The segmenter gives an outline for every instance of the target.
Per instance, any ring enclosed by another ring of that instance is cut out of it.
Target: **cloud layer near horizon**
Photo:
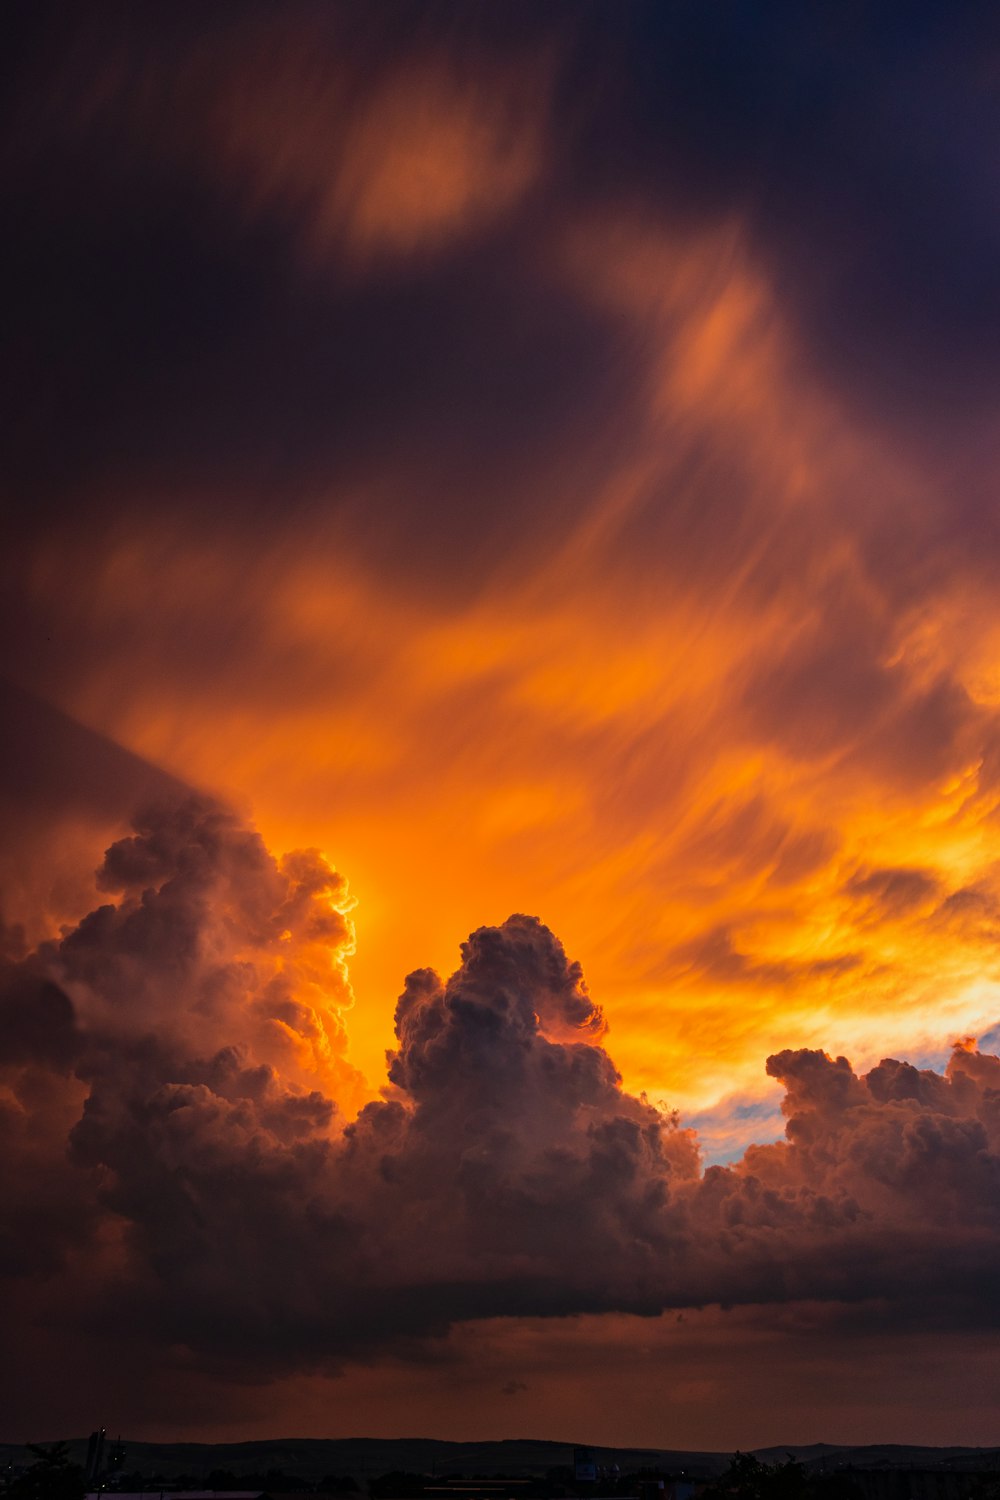
[[[344,1060],[342,1010],[351,1003],[343,961],[351,946],[344,883],[313,850],[274,860],[256,833],[220,804],[195,798],[152,807],[107,853],[98,880],[112,898],[37,952],[22,954],[10,932],[0,1005],[3,1072],[4,1323],[27,1349],[47,1323],[109,1364],[125,1327],[132,1360],[153,1359],[163,1372],[190,1365],[217,1380],[265,1380],[383,1358],[423,1359],[425,1345],[466,1321],[732,1306],[829,1304],[828,1333],[862,1316],[888,1331],[981,1329],[1000,1314],[996,1269],[1000,1222],[1000,1058],[957,1047],[945,1076],[888,1059],[861,1077],[844,1060],[808,1048],[772,1055],[766,1067],[785,1089],[786,1141],[751,1148],[731,1166],[702,1169],[696,1134],[626,1089],[603,1043],[607,1021],[555,936],[534,916],[474,931],[448,981],[426,968],[410,975],[395,1011],[396,1040],[381,1098],[357,1108],[359,1080]]]

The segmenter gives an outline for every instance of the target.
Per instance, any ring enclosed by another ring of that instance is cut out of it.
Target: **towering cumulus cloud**
[[[99,1349],[110,1313],[163,1361],[269,1376],[361,1357],[420,1352],[425,1340],[467,1319],[819,1299],[844,1313],[864,1301],[898,1322],[983,1320],[995,1315],[1000,1224],[1000,1059],[959,1046],[945,1076],[887,1060],[863,1077],[818,1051],[781,1052],[767,1066],[786,1088],[787,1140],[702,1172],[696,1136],[645,1099],[628,1094],[604,1046],[605,1020],[555,936],[534,917],[517,916],[472,934],[449,981],[426,969],[410,975],[396,1009],[396,1042],[381,1097],[355,1109],[363,1087],[346,1061],[341,1013],[351,1000],[343,962],[352,941],[345,884],[314,851],[274,860],[258,836],[224,808],[196,798],[150,811],[106,855],[99,882],[114,898],[32,955],[8,932],[0,1012],[4,1201],[17,1231],[0,1245],[7,1327],[38,1330],[54,1317]]]

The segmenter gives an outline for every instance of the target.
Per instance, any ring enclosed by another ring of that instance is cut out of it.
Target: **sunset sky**
[[[1000,1443],[1000,559],[1000,27],[994,5],[615,0],[322,0],[32,4],[10,7],[3,99],[4,461],[0,1059],[0,1262],[7,1441],[76,1434],[102,1423],[137,1437],[311,1435],[531,1436],[677,1447],[872,1440]]]

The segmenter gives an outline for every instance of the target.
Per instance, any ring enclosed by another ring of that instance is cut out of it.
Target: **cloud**
[[[924,904],[928,904],[938,891],[939,883],[935,873],[913,868],[885,868],[881,869],[856,871],[845,884],[845,893],[865,907],[878,919],[903,915]]]
[[[240,191],[251,210],[275,212],[298,222],[311,255],[322,258],[332,252],[366,261],[437,249],[503,217],[535,183],[542,168],[550,70],[541,54],[492,65],[485,54],[474,57],[440,48],[379,65],[373,86],[347,64],[337,25],[275,24],[238,30],[227,73],[221,77],[214,62],[197,58],[186,73],[201,120],[194,145],[201,161]]]
[[[287,228],[306,259],[320,268],[331,259],[359,265],[438,250],[502,219],[537,181],[544,164],[554,57],[551,41],[537,35],[530,51],[523,36],[491,48],[468,26],[452,33],[415,35],[403,46],[386,20],[333,3],[320,15],[303,5],[280,15],[251,6],[237,16],[219,13],[165,27],[154,13],[117,17],[115,23],[67,24],[61,50],[41,44],[29,60],[44,88],[55,80],[63,100],[62,127],[114,154],[114,168],[130,172],[143,156],[201,179],[240,208],[246,220],[276,221]],[[20,115],[16,143],[27,159],[58,146],[61,132],[55,120],[39,136]]]
[[[785,986],[814,977],[835,979],[856,969],[860,963],[859,955],[852,953],[845,953],[801,963],[786,960],[774,961],[753,958],[737,948],[733,933],[728,927],[722,926],[712,930],[689,943],[681,945],[668,956],[667,963],[674,963],[678,970],[702,973],[717,981],[732,985]]]
[[[317,1081],[339,1093],[353,1085],[343,1056],[346,1042],[342,1013],[353,1003],[344,958],[354,948],[346,884],[315,850],[295,851],[276,861],[257,834],[225,807],[194,794],[183,800],[152,805],[135,823],[135,833],[112,844],[98,873],[98,886],[118,898],[95,909],[58,941],[43,945],[40,956],[74,999],[75,1010],[92,1035],[156,1050],[232,1061],[229,1046],[248,1043],[255,1061],[301,1083]]]
[[[0,1274],[4,1279],[43,1278],[65,1271],[80,1240],[95,1228],[95,1209],[85,1176],[73,1170],[66,1153],[67,1130],[78,1116],[86,1092],[72,1075],[83,1043],[69,998],[35,963],[4,961],[0,971],[0,1188],[7,1206],[0,1235]]]
[[[40,1314],[23,1285],[37,1286],[88,1339],[113,1305],[125,1313],[130,1338],[210,1372],[250,1365],[259,1378],[385,1355],[411,1357],[454,1324],[486,1318],[658,1312],[668,1308],[812,1301],[843,1308],[877,1299],[889,1324],[977,1326],[1000,1315],[995,1266],[1000,1224],[1000,1059],[959,1046],[945,1076],[888,1059],[865,1075],[815,1049],[785,1050],[767,1061],[785,1091],[786,1139],[702,1171],[697,1135],[644,1098],[628,1094],[603,1043],[605,1020],[557,939],[533,916],[473,932],[447,982],[428,969],[411,974],[398,1004],[383,1096],[365,1103],[344,1054],[345,954],[350,948],[344,882],[312,851],[273,859],[256,833],[219,804],[193,799],[149,810],[107,853],[99,879],[116,897],[32,955],[9,959],[1,999],[5,1201],[17,1205],[21,1228],[2,1259],[12,1323]],[[86,1313],[75,1289],[87,1281]]]
[[[0,567],[5,670],[106,738],[76,732],[37,701],[6,697],[12,839],[0,862],[10,936],[10,1201],[68,1268],[60,1225],[78,1223],[87,1248],[66,1271],[95,1307],[113,1284],[127,1289],[137,1326],[157,1313],[206,1353],[238,1345],[245,1305],[267,1356],[398,1345],[476,1304],[485,1264],[495,1307],[615,1305],[580,1259],[593,1254],[644,1306],[769,1290],[781,1277],[813,1285],[800,1223],[819,1163],[800,1180],[803,1142],[686,1177],[669,1117],[640,1109],[639,1093],[702,1110],[723,1094],[756,1098],[761,1058],[804,1049],[849,1054],[864,1072],[886,1049],[936,1056],[950,1037],[995,1019],[998,771],[993,278],[997,198],[985,168],[996,108],[977,8],[958,6],[947,25],[895,12],[842,24],[780,3],[750,26],[639,0],[613,14],[554,2],[381,8],[295,1],[236,8],[39,4],[10,26],[8,129],[0,172],[15,229],[0,248],[11,305],[4,493],[10,503]],[[185,829],[163,814],[110,857],[95,898],[92,852],[119,838],[125,814],[163,794],[219,787],[253,805],[272,848],[335,847],[362,898],[350,1053],[388,1093],[355,1121],[372,1092],[349,1072],[344,978],[307,921],[342,901],[316,861],[278,863],[205,807]],[[392,1042],[394,1079],[382,1078],[392,1008],[381,1000],[419,963],[448,975],[455,938],[510,911],[544,912],[615,1019],[613,1063],[591,1001],[537,928],[503,925],[477,937],[453,980],[417,977]],[[565,1159],[564,1219],[587,1183],[598,1184],[612,1135],[636,1196],[605,1189],[577,1254],[547,1196],[559,1175],[541,1143],[554,1138]],[[918,1097],[863,1095],[838,1123],[824,1114],[831,1156],[868,1161],[862,1120],[887,1124]],[[228,1281],[210,1232],[213,1195],[240,1226],[241,1262]],[[476,1137],[450,1198],[432,1164],[451,1162],[434,1121]],[[863,1212],[826,1245],[828,1265],[875,1231]],[[713,1117],[712,1139],[735,1156],[752,1126]],[[413,1262],[388,1242],[371,1206],[405,1227]],[[46,1161],[71,1208],[46,1217]],[[459,1251],[478,1223],[494,1238],[479,1261]],[[275,1222],[255,1262],[255,1198]],[[423,1326],[406,1288],[428,1287]]]

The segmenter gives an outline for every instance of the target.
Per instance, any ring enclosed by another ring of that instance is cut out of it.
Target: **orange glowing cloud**
[[[74,1360],[82,1342],[119,1370],[170,1328],[161,1364],[179,1370],[190,1362],[210,1387],[252,1358],[257,1379],[331,1380],[359,1363],[460,1355],[479,1339],[488,1369],[503,1367],[504,1349],[490,1350],[496,1317],[515,1320],[505,1354],[540,1370],[532,1319],[607,1315],[555,1335],[566,1344],[618,1337],[628,1314],[658,1319],[649,1340],[685,1345],[675,1328],[691,1316],[706,1371],[688,1393],[702,1402],[721,1373],[711,1352],[723,1308],[739,1307],[744,1356],[777,1328],[791,1346],[796,1325],[844,1344],[860,1319],[878,1321],[891,1339],[931,1309],[958,1337],[977,1328],[994,1286],[1000,1129],[995,1106],[1000,1059],[964,1038],[942,1073],[887,1059],[864,1075],[819,1049],[784,1049],[767,1059],[767,1073],[781,1084],[787,1138],[705,1170],[696,1133],[624,1085],[608,1050],[605,1017],[579,966],[538,919],[521,914],[471,933],[448,979],[425,967],[409,973],[396,1012],[381,1094],[360,1107],[338,1017],[349,1001],[342,962],[351,942],[344,882],[314,850],[274,859],[254,829],[218,802],[191,795],[162,800],[107,850],[98,879],[106,900],[33,953],[0,955],[0,1113],[5,1123],[4,1196],[33,1234],[30,1257],[5,1251],[0,1278],[19,1330],[55,1314]],[[920,900],[916,881],[897,878],[892,889]],[[126,1307],[126,1338],[108,1308]]]
[[[377,1079],[400,976],[421,961],[448,968],[458,935],[525,907],[546,917],[582,958],[607,1004],[626,1081],[691,1110],[767,1091],[760,1060],[778,1045],[824,1043],[870,1061],[885,1047],[938,1055],[954,1035],[995,1020],[997,875],[990,839],[998,800],[994,597],[970,567],[933,568],[898,536],[932,523],[941,481],[889,435],[859,422],[813,362],[772,269],[740,214],[677,222],[623,192],[601,208],[554,209],[517,271],[538,301],[596,321],[622,375],[617,403],[599,414],[615,441],[595,440],[591,414],[571,415],[522,480],[494,495],[491,463],[451,420],[449,465],[427,462],[422,432],[396,445],[392,412],[333,478],[310,472],[289,482],[287,524],[230,524],[233,494],[149,492],[148,517],[122,507],[95,536],[66,519],[49,529],[16,584],[26,615],[61,621],[62,655],[36,661],[36,685],[84,722],[184,779],[245,800],[274,848],[319,843],[349,875],[358,898],[351,1049],[370,1080]],[[335,42],[270,25],[240,29],[230,71],[197,49],[173,81],[190,108],[155,137],[259,215],[275,214],[314,257],[336,248],[363,261],[452,244],[513,209],[546,172],[553,70],[546,52],[463,72],[447,48],[385,60],[363,82],[341,63]],[[482,511],[477,552],[406,555],[431,501],[443,538]],[[530,340],[515,329],[513,390],[529,378]],[[440,338],[460,340],[470,303]],[[686,1063],[693,1048],[706,1060],[693,1080]]]
[[[1,248],[12,299],[5,493],[13,521],[0,554],[0,801],[0,1196],[0,1270],[27,1353],[26,1404],[63,1369],[68,1431],[99,1340],[108,1392],[138,1419],[226,1425],[239,1399],[260,1425],[275,1411],[352,1422],[506,1423],[544,1434],[566,1409],[607,1413],[609,1440],[711,1438],[716,1413],[729,1410],[728,1441],[787,1439],[770,1414],[823,1410],[878,1438],[863,1402],[924,1383],[923,1414],[975,1441],[996,1301],[1000,975],[1000,611],[996,598],[994,264],[981,59],[988,44],[970,11],[947,37],[913,12],[821,28],[806,8],[762,8],[737,28],[696,7],[293,4],[278,7],[61,7],[18,23],[1,176],[16,228]],[[928,1317],[945,1329],[952,1370],[919,1330]]]
[[[269,840],[280,848],[317,840],[349,874],[359,899],[350,1046],[371,1078],[388,1039],[388,1003],[403,973],[425,958],[446,969],[457,933],[518,906],[541,911],[566,932],[606,1001],[625,1078],[670,1102],[700,1109],[735,1088],[760,1089],[760,1058],[784,1040],[827,1043],[869,1059],[887,1048],[937,1050],[955,1034],[995,1019],[994,969],[987,950],[993,886],[989,798],[969,769],[891,783],[882,750],[846,741],[823,756],[804,755],[795,701],[785,731],[733,691],[755,660],[777,655],[789,618],[779,598],[763,618],[742,607],[737,589],[727,612],[682,594],[642,613],[569,542],[570,568],[557,559],[516,588],[508,578],[465,608],[447,611],[410,599],[392,603],[362,567],[289,554],[252,565],[196,541],[161,537],[106,556],[107,583],[78,600],[80,629],[105,642],[104,665],[78,681],[68,706],[141,752],[196,781],[237,791],[254,806]],[[190,682],[190,663],[218,626],[225,693]],[[73,609],[73,578],[56,573],[44,584]],[[896,714],[922,698],[905,676]],[[114,690],[124,672],[136,683],[126,704]],[[692,1047],[705,1059],[695,1079],[685,1069]],[[146,623],[138,636],[124,627],[141,609]],[[884,668],[889,693],[902,668]],[[204,578],[204,606],[189,581]]]

